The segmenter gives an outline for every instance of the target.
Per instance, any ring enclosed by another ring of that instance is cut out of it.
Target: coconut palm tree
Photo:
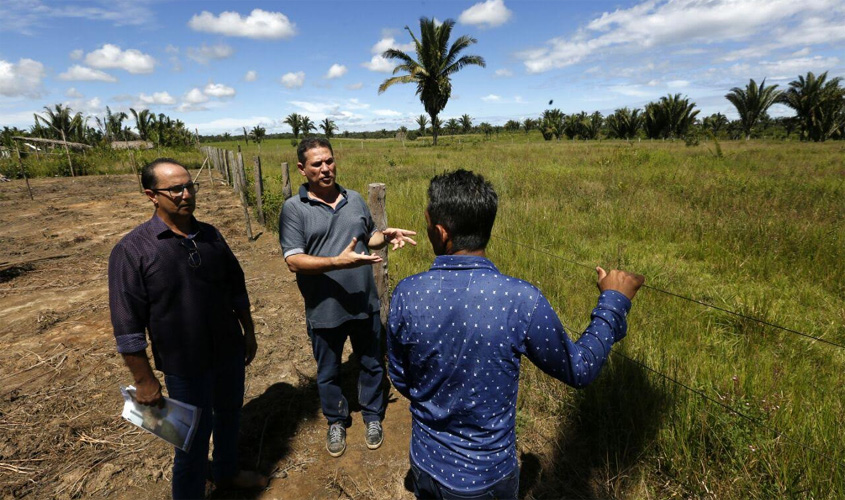
[[[409,27],[405,27],[411,36],[416,50],[416,59],[397,49],[388,49],[381,55],[385,58],[398,60],[400,64],[394,68],[393,75],[404,71],[407,74],[390,77],[380,85],[378,91],[380,95],[391,86],[398,83],[416,83],[418,95],[433,124],[438,115],[445,107],[451,95],[451,76],[467,66],[472,65],[487,67],[483,57],[472,55],[459,56],[460,52],[478,41],[466,35],[459,37],[450,47],[449,40],[455,21],[447,18],[443,23],[439,24],[433,19],[422,17],[420,21],[420,39],[416,37]],[[437,143],[437,128],[433,127],[433,144]]]
[[[45,126],[38,128],[41,133],[48,138],[80,142],[85,140],[85,120],[80,112],[73,114],[72,109],[68,106],[60,104],[56,104],[51,108],[45,105],[45,115],[34,114],[36,125],[40,122]]]
[[[770,106],[776,102],[779,97],[780,93],[777,89],[777,85],[765,87],[765,78],[758,87],[754,79],[751,79],[745,88],[734,87],[725,97],[728,101],[732,103],[736,109],[745,135],[746,141],[750,139],[752,129],[766,112]]]
[[[462,133],[466,134],[470,132],[472,128],[472,121],[471,117],[467,114],[463,114],[459,120],[461,127]]]
[[[284,123],[290,126],[295,139],[299,139],[300,132],[302,128],[301,116],[296,113],[292,113],[284,119]]]
[[[149,140],[155,120],[155,114],[151,113],[148,109],[144,109],[139,112],[132,108],[129,109],[135,120],[140,140],[145,141]]]
[[[544,111],[539,121],[539,128],[545,141],[555,138],[559,140],[564,131],[564,125],[565,115],[558,109],[552,109]]]
[[[320,123],[320,127],[323,131],[326,138],[330,140],[337,128],[336,124],[334,121],[327,117]]]
[[[458,119],[454,118],[450,118],[446,123],[445,128],[449,131],[450,135],[454,135],[460,130],[460,125]]]
[[[629,140],[634,138],[642,125],[643,119],[639,109],[630,110],[628,107],[615,110],[613,114],[608,116],[606,120],[609,132],[612,137]]]
[[[706,117],[702,120],[702,124],[704,128],[710,131],[715,136],[717,136],[721,130],[727,127],[729,123],[729,121],[725,115],[721,113],[716,113]]]
[[[316,126],[312,120],[308,116],[304,115],[300,115],[300,125],[303,135],[307,136],[310,132],[316,130]]]
[[[800,76],[789,84],[789,89],[782,93],[779,102],[793,109],[799,121],[801,140],[823,141],[833,136],[845,124],[845,90],[839,84],[843,79],[837,77],[827,81],[827,71],[816,77],[812,72],[808,72],[806,76]]]
[[[428,118],[426,115],[422,114],[417,118],[416,122],[419,126],[419,132],[420,136],[424,136],[425,134],[426,128],[428,124]]]
[[[699,110],[694,110],[695,104],[690,102],[688,98],[682,98],[680,94],[670,95],[662,97],[659,101],[647,104],[645,109],[644,128],[649,138],[667,138],[671,139],[683,137],[694,123]]]
[[[261,150],[261,143],[264,139],[266,135],[266,129],[259,125],[255,125],[249,133],[249,137],[258,145],[259,155]]]

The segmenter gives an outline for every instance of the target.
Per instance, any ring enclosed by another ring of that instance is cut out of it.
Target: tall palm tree
[[[304,115],[300,115],[300,126],[303,133],[306,136],[312,131],[316,130],[316,126],[312,120],[308,116]]]
[[[459,120],[462,132],[466,134],[470,132],[472,128],[472,120],[469,114],[463,114]]]
[[[799,119],[801,140],[823,141],[831,137],[840,128],[845,120],[845,89],[840,87],[841,78],[837,77],[827,81],[827,71],[816,77],[812,72],[808,72],[806,77],[800,76],[789,84],[789,89],[782,93],[779,102],[793,109]]]
[[[301,116],[296,113],[292,113],[285,118],[284,122],[292,128],[292,132],[294,135],[295,139],[299,139],[300,132],[302,128]]]
[[[326,138],[331,139],[337,129],[336,123],[334,121],[327,117],[320,123],[320,127],[323,131]]]
[[[80,112],[73,114],[72,109],[68,106],[60,104],[56,104],[51,108],[47,106],[44,107],[45,115],[34,114],[36,124],[43,123],[44,127],[39,129],[45,135],[50,138],[73,141],[84,141],[85,120]]]
[[[725,97],[736,109],[745,135],[746,141],[750,139],[752,130],[759,120],[766,112],[770,106],[776,102],[779,97],[780,93],[777,89],[777,85],[765,87],[765,78],[758,87],[754,79],[751,79],[745,88],[734,87]]]
[[[661,98],[658,102],[652,102],[646,105],[644,127],[648,138],[668,138],[672,139],[684,136],[695,121],[696,117],[700,111],[694,109],[696,103],[691,103],[687,97],[682,98],[680,94],[670,95]]]
[[[445,107],[451,94],[451,75],[469,65],[486,66],[484,58],[474,55],[466,55],[459,57],[460,52],[478,41],[466,35],[460,37],[449,47],[449,40],[455,21],[450,18],[439,24],[433,19],[422,17],[420,21],[420,40],[415,36],[408,26],[405,27],[414,42],[416,53],[416,60],[404,52],[391,48],[382,53],[383,58],[399,60],[400,64],[394,68],[393,75],[404,71],[408,74],[388,78],[378,88],[379,95],[392,85],[399,83],[416,83],[418,95],[433,124],[438,115]],[[437,129],[433,127],[433,144],[437,143]]]
[[[424,136],[425,134],[426,128],[428,124],[428,118],[426,115],[422,114],[417,118],[416,122],[419,126],[419,132],[420,136]]]
[[[152,128],[155,121],[155,114],[151,113],[148,109],[144,109],[139,112],[132,108],[129,109],[135,120],[140,140],[147,141],[152,133]]]
[[[259,125],[255,125],[249,133],[249,136],[258,146],[259,155],[260,154],[261,148],[261,143],[264,139],[266,135],[266,129]]]

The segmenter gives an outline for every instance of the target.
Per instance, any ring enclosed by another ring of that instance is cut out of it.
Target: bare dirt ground
[[[0,184],[0,459],[0,496],[4,498],[169,498],[173,448],[123,421],[119,386],[133,382],[115,349],[110,325],[107,295],[107,258],[114,244],[128,231],[151,216],[151,205],[139,192],[134,175],[69,179],[33,179],[34,202],[30,200],[22,180]],[[316,370],[305,331],[303,306],[293,278],[284,265],[275,235],[266,231],[255,241],[246,240],[242,209],[231,190],[220,184],[212,190],[206,181],[200,194],[196,216],[220,228],[245,270],[259,342],[258,356],[248,370],[241,433],[241,467],[274,475],[268,490],[247,494],[229,491],[211,492],[215,498],[414,498],[405,486],[410,420],[407,401],[392,390],[385,420],[385,445],[372,452],[364,445],[364,428],[358,411],[348,432],[348,449],[340,459],[332,459],[324,449],[326,425],[320,411],[314,378]],[[355,412],[355,361],[344,362],[347,397]]]

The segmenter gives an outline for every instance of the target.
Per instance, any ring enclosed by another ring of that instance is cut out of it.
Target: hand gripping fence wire
[[[705,393],[653,368],[637,359],[630,357],[616,350],[611,350],[611,354],[621,357],[631,363],[639,366],[675,384],[713,404],[752,423],[774,434],[776,439],[783,439],[788,442],[811,452],[837,465],[845,466],[845,462],[841,461],[828,452],[820,450],[816,448],[791,437],[778,429],[769,425],[762,421],[715,399]],[[751,317],[746,316],[693,299],[652,287],[647,288],[716,309],[737,315],[741,317],[808,337],[836,346],[845,347],[839,344],[798,332]],[[572,260],[565,258],[544,250],[536,248],[498,236],[493,237],[524,248],[556,258],[584,268],[594,269],[594,267]],[[565,329],[571,332],[579,331],[563,325]]]
[[[800,336],[833,346],[845,349],[845,344],[843,344],[825,339],[790,328],[775,324],[762,319],[753,317],[693,298],[645,284],[641,287],[680,299],[694,303],[738,317],[744,319]],[[577,261],[566,258],[543,249],[539,249],[501,236],[493,236],[493,238],[543,254],[579,267],[594,270],[596,266],[591,266]]]

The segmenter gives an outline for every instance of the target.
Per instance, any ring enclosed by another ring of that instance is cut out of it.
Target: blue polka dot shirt
[[[471,256],[437,256],[431,270],[403,279],[393,292],[388,322],[389,375],[396,389],[410,400],[413,423],[410,456],[413,463],[430,474],[441,484],[454,491],[474,492],[483,490],[517,468],[515,441],[515,418],[520,359],[524,355],[545,372],[574,387],[584,387],[597,377],[614,344],[625,336],[627,328],[626,317],[632,303],[620,292],[606,290],[600,296],[589,326],[577,342],[571,341],[548,301],[536,287],[522,280],[501,274],[489,259]]]

